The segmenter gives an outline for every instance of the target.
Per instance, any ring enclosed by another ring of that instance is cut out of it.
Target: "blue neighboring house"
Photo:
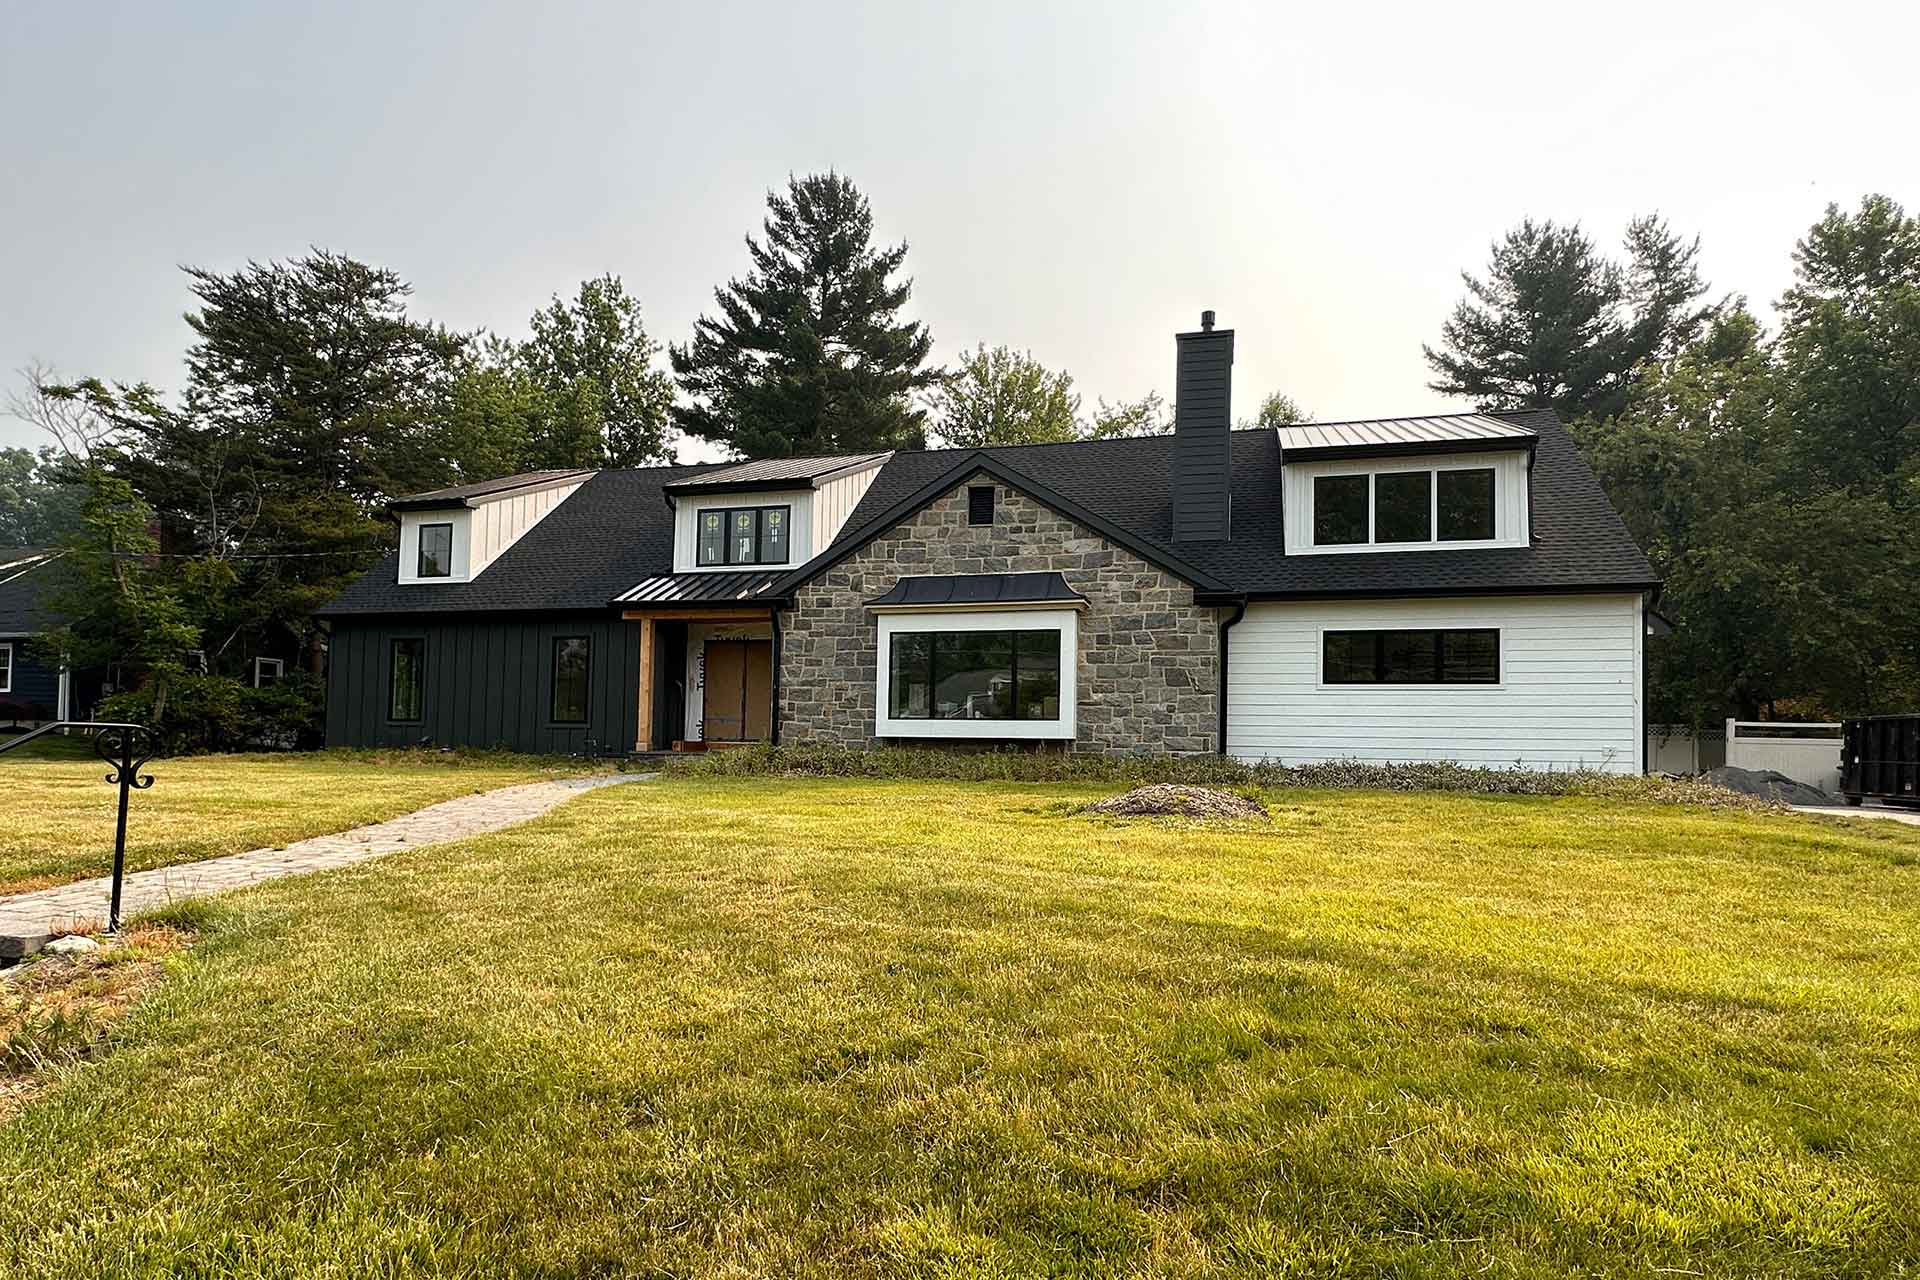
[[[0,551],[0,724],[28,724],[71,718],[76,705],[76,683],[69,672],[37,662],[28,643],[55,623],[44,602],[63,552],[56,549],[22,548]]]

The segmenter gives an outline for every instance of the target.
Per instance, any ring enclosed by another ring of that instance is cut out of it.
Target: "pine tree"
[[[686,399],[674,411],[675,424],[686,433],[722,445],[740,457],[753,458],[924,446],[924,413],[912,404],[913,394],[937,383],[940,371],[924,367],[932,340],[924,325],[898,318],[911,293],[911,280],[893,278],[904,262],[908,246],[873,247],[873,217],[866,197],[845,177],[832,173],[789,179],[786,195],[769,192],[763,242],[746,238],[752,271],[715,292],[720,316],[699,318],[691,343],[671,348],[672,365]]]
[[[574,300],[557,298],[531,318],[532,337],[519,347],[521,365],[548,397],[551,408],[546,421],[530,442],[532,467],[636,467],[673,460],[666,433],[675,390],[671,378],[651,364],[662,348],[646,333],[638,302],[628,295],[619,276],[609,275],[583,282]]]

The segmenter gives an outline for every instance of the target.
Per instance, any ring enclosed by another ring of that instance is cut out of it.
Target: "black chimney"
[[[1200,331],[1177,334],[1177,363],[1172,488],[1173,537],[1177,541],[1218,541],[1230,537],[1231,463],[1231,369],[1233,357],[1233,330],[1215,330],[1215,312],[1203,310]]]

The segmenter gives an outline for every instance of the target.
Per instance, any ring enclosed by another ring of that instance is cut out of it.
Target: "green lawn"
[[[563,763],[502,755],[397,751],[213,756],[155,760],[143,771],[155,778],[152,788],[134,793],[129,804],[128,867],[139,870],[292,841],[390,818],[444,799],[570,771]],[[118,790],[103,781],[108,767],[93,758],[86,744],[70,740],[49,744],[42,739],[0,759],[0,881],[0,895],[107,874],[111,868]]]
[[[116,1053],[70,1072],[0,1130],[0,1275],[1323,1276],[1912,1276],[1920,1243],[1920,832],[1576,799],[1274,792],[1271,829],[1108,824],[1068,812],[1100,789],[1012,785],[676,780],[599,791],[523,828],[238,894],[125,1024]]]

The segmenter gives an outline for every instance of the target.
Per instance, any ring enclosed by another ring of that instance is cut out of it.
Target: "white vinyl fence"
[[[1775,771],[1795,780],[1829,791],[1839,790],[1842,740],[1840,723],[1748,722],[1729,719],[1726,723],[1726,764],[1743,769]]]
[[[1683,776],[1699,775],[1727,763],[1725,740],[1719,727],[1703,727],[1697,731],[1691,726],[1683,724],[1648,724],[1648,771]]]

